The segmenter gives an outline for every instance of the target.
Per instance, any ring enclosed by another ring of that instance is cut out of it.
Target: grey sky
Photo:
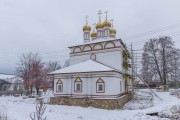
[[[117,30],[117,38],[122,38],[128,45],[132,42],[135,49],[141,49],[145,41],[152,37],[157,37],[160,35],[174,35],[172,37],[174,41],[180,41],[180,0],[87,0],[20,0],[0,0],[0,72],[13,72],[15,68],[18,61],[18,57],[23,53],[34,52],[39,52],[45,62],[51,60],[56,60],[62,63],[68,58],[68,51],[67,47],[75,44],[82,43],[82,27],[85,23],[85,16],[88,15],[90,20],[88,20],[90,25],[98,21],[97,11],[101,10],[104,11],[108,10],[108,19],[114,19],[114,26]],[[168,30],[161,29],[159,32],[141,37],[136,38],[135,36],[131,39],[127,39],[131,36],[166,27]],[[176,46],[180,49],[180,42],[176,42]],[[101,20],[104,20],[105,15],[103,15]],[[167,26],[175,25],[172,27],[167,27]]]

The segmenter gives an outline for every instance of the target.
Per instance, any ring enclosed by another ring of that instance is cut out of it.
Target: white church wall
[[[78,96],[86,97],[84,96],[90,97],[92,95],[94,97],[102,96],[117,95],[125,92],[124,81],[120,78],[116,77],[86,77],[88,78],[81,77],[80,78],[82,81],[82,91],[80,92],[76,92],[75,89],[75,82],[76,78],[71,79],[69,78],[65,79],[61,79],[61,80],[63,83],[63,91],[61,92],[57,92],[57,84],[56,84],[59,79],[55,79],[54,82],[54,93],[55,95],[70,96],[72,93],[73,97],[77,97],[75,96],[80,97]],[[102,93],[98,93],[97,90],[97,80],[100,78],[104,81],[105,87],[105,91]],[[120,82],[121,80],[121,84]]]
[[[100,78],[93,78],[92,85],[93,85],[92,88],[92,94],[95,95],[117,95],[123,92],[124,91],[120,91],[120,80],[121,82],[120,78],[110,77],[101,77],[101,78],[104,82],[105,86],[105,90],[104,93],[98,93],[97,90],[96,81]]]
[[[72,90],[72,94],[77,95],[82,95],[83,96],[88,95],[88,89],[89,91],[88,87],[89,85],[88,84],[89,78],[80,78],[82,81],[82,91],[80,92],[76,92],[75,89],[75,80],[76,78],[73,79],[73,83],[72,87],[73,89]]]
[[[122,70],[122,53],[121,51],[116,49],[115,51],[110,51],[106,50],[105,52],[105,49],[103,53],[102,50],[100,53],[99,51],[93,52],[89,52],[85,54],[75,56],[71,56],[70,59],[70,63],[71,65],[76,64],[82,62],[86,60],[89,60],[92,54],[95,54],[96,58],[96,60],[106,65],[119,70]]]
[[[122,68],[122,60],[121,51],[116,51],[112,52],[109,52],[96,54],[96,60],[106,65],[116,69],[121,70]]]
[[[82,62],[86,60],[89,60],[90,59],[90,55],[88,54],[84,54],[86,55],[76,56],[70,57],[70,65],[76,64]]]
[[[68,81],[70,80],[66,79],[54,79],[54,94],[69,94],[68,89],[69,88]],[[60,92],[57,91],[57,84],[58,80],[61,80],[63,85],[63,90]],[[68,86],[68,87],[67,88],[67,86]]]
[[[70,50],[75,52],[71,52],[70,59],[70,65],[76,64],[84,61],[90,59],[90,56],[93,54],[95,54],[98,61],[108,65],[108,66],[112,67],[116,69],[122,70],[122,52],[121,52],[123,47],[122,46],[120,42],[120,40],[113,40],[111,41],[105,41],[101,43],[97,43],[84,45],[81,45],[77,47],[72,47]],[[82,50],[81,51],[81,52],[78,51]]]

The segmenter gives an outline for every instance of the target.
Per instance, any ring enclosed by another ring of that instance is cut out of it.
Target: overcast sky
[[[88,20],[90,25],[98,21],[98,17],[97,12],[100,10],[104,11],[108,10],[108,19],[114,19],[114,26],[117,30],[117,38],[121,38],[129,47],[131,41],[134,49],[142,49],[144,42],[153,37],[157,37],[161,35],[168,35],[172,37],[175,42],[176,40],[176,46],[180,49],[180,0],[0,0],[0,73],[10,73],[14,72],[17,63],[19,59],[17,58],[23,53],[34,52],[38,52],[43,58],[45,62],[54,60],[58,61],[62,64],[68,57],[68,53],[69,51],[67,47],[76,44],[83,42],[82,34],[82,28],[85,23],[85,16],[88,15],[90,20]],[[102,20],[104,20],[105,15],[103,13]],[[141,51],[137,51],[140,53]]]

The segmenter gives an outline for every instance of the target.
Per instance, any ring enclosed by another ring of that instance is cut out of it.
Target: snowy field
[[[108,110],[92,108],[93,107],[86,108],[73,106],[59,105],[50,105],[46,104],[47,108],[45,112],[46,117],[47,115],[47,120],[168,120],[170,119],[157,118],[159,117],[144,115],[147,113],[156,112],[160,112],[168,109],[175,105],[179,105],[180,104],[180,100],[175,96],[170,95],[168,92],[155,92],[164,100],[162,101],[161,101],[154,97],[153,102],[154,106],[149,108],[136,110],[127,110],[123,109],[117,110]],[[7,115],[12,119],[9,120],[30,120],[30,116],[29,118],[30,113],[35,112],[36,101],[34,98],[22,99],[22,97],[17,97],[10,96],[6,97],[0,97],[0,105],[6,106],[7,111]]]

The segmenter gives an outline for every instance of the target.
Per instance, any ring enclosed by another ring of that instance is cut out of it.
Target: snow
[[[15,75],[4,74],[0,74],[0,79],[5,80],[3,79],[8,79],[16,77]]]
[[[169,92],[157,92],[157,93],[163,100],[164,101],[158,100],[160,99],[154,97],[154,106],[146,109],[140,110],[122,110],[124,109],[110,110],[98,109],[90,107],[87,108],[74,106],[60,105],[50,105],[46,104],[47,108],[45,112],[46,117],[47,115],[47,120],[169,120],[171,119],[159,118],[156,116],[149,116],[145,114],[147,113],[156,112],[160,112],[172,107],[172,106],[180,104],[179,103],[178,97],[170,95]],[[29,118],[30,113],[34,112],[35,111],[35,107],[37,102],[35,98],[31,98],[23,99],[23,97],[17,97],[9,96],[7,97],[3,96],[5,97],[0,97],[0,106],[2,105],[6,107],[7,113],[8,116],[13,120],[30,120],[30,116]]]
[[[172,120],[177,119],[179,120],[180,118],[180,105],[176,105],[163,111],[159,113],[159,117],[160,116],[165,118],[174,119]]]
[[[133,99],[126,104],[125,103],[124,109],[132,110],[143,109],[151,107],[154,105],[153,102],[153,96],[151,92],[150,91],[146,91],[142,90],[144,91],[137,91],[134,96],[134,99]]]
[[[49,73],[50,74],[57,74],[62,73],[60,74],[65,73],[79,73],[88,72],[92,72],[107,71],[113,71],[115,70],[111,68],[99,63],[92,60],[88,60],[74,65],[69,66],[53,72]]]

